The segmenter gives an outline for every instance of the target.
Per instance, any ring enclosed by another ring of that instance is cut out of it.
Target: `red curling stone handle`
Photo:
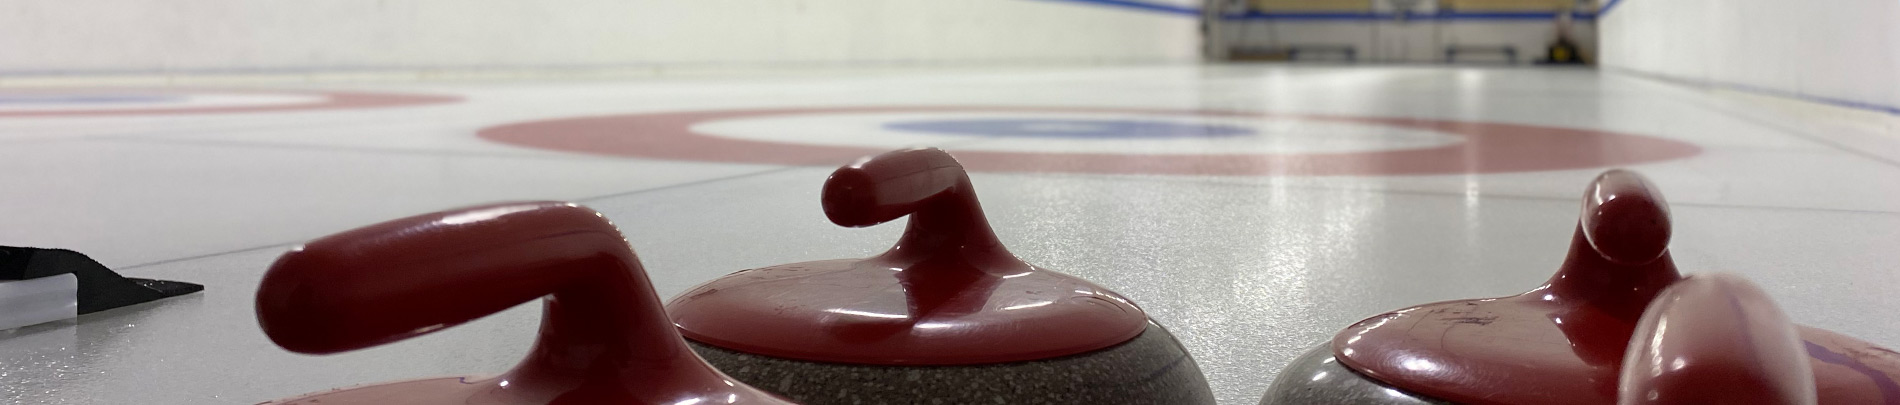
[[[626,282],[628,268],[638,269],[637,261],[618,230],[591,210],[567,203],[535,202],[492,205],[409,217],[376,224],[315,240],[284,254],[265,274],[257,296],[257,316],[263,330],[274,342],[291,351],[312,354],[334,353],[369,347],[430,333],[564,290],[609,289],[601,284]],[[649,312],[663,328],[666,323],[655,296],[647,311],[626,307],[613,312]],[[639,290],[618,300],[638,306]],[[644,274],[637,274],[640,284],[645,284]]]
[[[829,177],[823,189],[822,204],[827,217],[840,226],[861,227],[878,224],[924,210],[932,202],[961,199],[971,192],[969,179],[963,167],[946,152],[935,148],[923,148],[896,151],[864,158],[837,170]]]
[[[1789,319],[1759,287],[1738,276],[1722,273],[1691,276],[1670,286],[1650,305],[1641,320],[1620,369],[1619,405],[1729,404],[1744,405],[1784,405],[1817,403],[1816,383],[1801,336]]]
[[[1582,233],[1593,249],[1606,260],[1620,265],[1642,265],[1659,258],[1666,252],[1671,233],[1671,223],[1667,206],[1660,192],[1642,176],[1632,171],[1618,169],[1602,173],[1592,184],[1586,195],[1579,224]]]
[[[852,227],[875,225],[908,215],[910,219],[907,229],[891,253],[906,257],[923,257],[950,254],[961,254],[1008,262],[1015,262],[997,240],[986,219],[969,178],[963,167],[949,154],[935,147],[894,151],[865,158],[836,170],[827,180],[822,193],[822,204],[828,218],[838,225]]]
[[[355,350],[430,333],[545,296],[539,334],[530,354],[506,374],[479,381],[456,380],[457,384],[395,383],[317,394],[308,402],[367,403],[466,403],[641,404],[664,403],[786,403],[777,397],[728,379],[694,355],[674,329],[636,256],[616,227],[597,212],[574,204],[555,202],[527,202],[489,205],[402,218],[318,239],[285,254],[266,272],[257,297],[257,316],[264,331],[275,343],[291,351],[318,354]]]

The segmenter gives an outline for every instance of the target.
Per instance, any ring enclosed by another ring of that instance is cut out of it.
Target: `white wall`
[[[1888,106],[1900,106],[1900,2],[1893,0],[1624,0],[1599,22],[1601,63],[1606,67],[1718,85],[1745,86],[1798,95]]]
[[[464,69],[672,65],[1021,62],[1192,61],[1199,57],[1199,33],[1194,16],[1058,1],[1018,0],[329,0],[302,1],[230,0],[0,0],[0,74],[49,74],[265,71],[314,71],[344,69]]]
[[[1516,50],[1519,63],[1528,64],[1544,56],[1546,49],[1556,38],[1556,28],[1553,20],[1506,20],[1455,19],[1451,20],[1419,20],[1403,23],[1384,21],[1341,21],[1251,20],[1230,22],[1223,28],[1229,37],[1228,42],[1244,48],[1280,48],[1303,45],[1348,45],[1355,47],[1362,62],[1413,63],[1438,63],[1443,61],[1445,47],[1454,45],[1475,46],[1510,46]],[[1596,58],[1594,25],[1588,21],[1576,21],[1568,28],[1570,36],[1588,58]],[[1477,61],[1503,61],[1502,56],[1491,54],[1460,56],[1460,62]]]

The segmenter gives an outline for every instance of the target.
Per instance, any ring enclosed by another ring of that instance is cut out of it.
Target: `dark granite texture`
[[[1141,335],[1125,343],[1089,353],[1027,362],[964,366],[889,366],[825,363],[760,356],[723,349],[688,340],[693,349],[721,371],[745,383],[809,405],[852,404],[1214,404],[1213,395],[1198,367],[1180,344],[1163,328],[1153,322]]]
[[[1335,404],[1360,405],[1441,405],[1452,403],[1425,397],[1391,387],[1347,368],[1334,359],[1331,344],[1323,344],[1297,358],[1280,373],[1260,402],[1265,405]]]

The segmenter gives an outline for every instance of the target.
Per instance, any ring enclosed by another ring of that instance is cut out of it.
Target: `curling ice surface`
[[[539,315],[536,306],[520,307],[421,339],[325,358],[283,353],[259,332],[250,303],[261,272],[288,244],[387,219],[496,200],[577,200],[602,211],[629,235],[663,298],[736,269],[878,253],[903,225],[857,230],[831,226],[817,209],[818,191],[836,161],[814,161],[807,167],[592,156],[502,145],[473,136],[481,128],[522,121],[636,112],[828,106],[955,105],[1232,110],[1510,123],[1614,131],[1693,143],[1699,155],[1636,166],[1668,193],[1676,230],[1671,251],[1681,268],[1735,271],[1762,285],[1794,320],[1882,343],[1900,342],[1900,322],[1870,322],[1868,316],[1900,306],[1892,264],[1900,261],[1900,139],[1893,116],[1814,106],[1583,70],[1166,66],[1130,68],[850,72],[627,81],[376,85],[374,91],[461,95],[462,103],[383,109],[200,115],[0,119],[0,243],[66,247],[87,253],[128,276],[202,282],[206,293],[5,332],[0,341],[0,402],[69,404],[164,403],[249,403],[362,382],[504,370],[523,357]],[[1502,174],[1296,177],[975,173],[988,214],[1003,242],[1027,262],[1070,273],[1126,295],[1183,341],[1224,404],[1254,404],[1281,367],[1352,322],[1389,310],[1439,300],[1514,294],[1545,279],[1557,265],[1576,219],[1578,187],[1604,168]],[[1314,126],[1314,131],[1354,136],[1350,143],[1302,140],[1301,122],[1253,123],[1261,152],[1363,151],[1437,145],[1445,134],[1350,132],[1360,125]],[[900,133],[868,128],[859,139],[825,139],[886,148],[885,135],[929,139],[950,150],[1022,143],[1025,150],[1136,153],[1156,138],[1066,139]],[[1235,138],[1182,138],[1156,153],[1198,152]],[[770,137],[751,127],[707,128],[729,137]],[[797,119],[842,126],[859,117]]]

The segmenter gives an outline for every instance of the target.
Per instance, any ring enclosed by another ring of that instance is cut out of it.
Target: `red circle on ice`
[[[1646,163],[1684,158],[1700,153],[1701,148],[1689,143],[1656,137],[1591,130],[1530,125],[1409,118],[1287,114],[1238,111],[1100,108],[948,106],[895,106],[883,107],[785,108],[644,113],[555,119],[511,124],[482,129],[478,135],[491,141],[533,148],[612,156],[750,164],[833,165],[863,156],[884,152],[888,148],[808,144],[715,137],[692,130],[693,125],[720,120],[798,115],[881,113],[1106,113],[1293,120],[1367,124],[1437,132],[1463,137],[1463,142],[1428,148],[1335,153],[1155,154],[1018,152],[985,150],[954,150],[957,159],[971,170],[1013,172],[1059,172],[1121,174],[1250,175],[1412,175],[1519,172],[1592,168]]]

